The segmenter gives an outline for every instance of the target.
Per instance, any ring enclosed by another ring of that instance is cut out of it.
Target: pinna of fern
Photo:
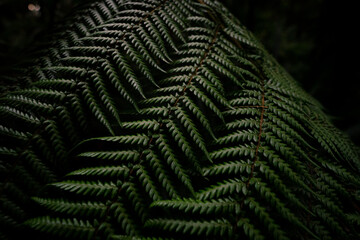
[[[1,99],[1,136],[0,237],[6,239],[19,239],[23,233],[42,239],[289,239],[356,239],[360,237],[359,150],[328,121],[319,103],[301,89],[246,28],[239,23],[217,0],[145,0],[103,0],[86,5],[68,20],[72,25],[66,32],[66,21],[58,26],[58,32],[49,37],[42,46],[50,46],[48,51],[38,51],[39,61],[27,67],[35,80],[29,86],[6,93]]]

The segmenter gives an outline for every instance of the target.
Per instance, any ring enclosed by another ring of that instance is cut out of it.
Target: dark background
[[[357,12],[356,1],[300,0],[224,0],[222,1],[243,24],[258,37],[268,50],[306,90],[322,103],[326,112],[331,118],[335,125],[347,133],[357,145],[360,145],[360,68],[359,14]],[[23,0],[0,0],[0,76],[4,74],[15,64],[22,61],[25,52],[30,49],[43,31],[51,30],[52,25],[70,13],[76,5],[87,1],[83,0],[45,0],[41,1]],[[28,11],[28,4],[40,5],[40,11]]]

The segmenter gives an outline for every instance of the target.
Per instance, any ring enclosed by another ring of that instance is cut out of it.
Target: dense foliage
[[[359,195],[360,171],[359,151],[342,133],[332,126],[316,101],[303,91],[264,49],[262,45],[216,0],[145,0],[104,0],[84,6],[64,22],[38,46],[37,60],[17,70],[15,78],[29,87],[20,87],[5,94],[0,101],[1,131],[0,239],[18,239],[24,234],[41,239],[303,239],[357,239],[360,235]]]

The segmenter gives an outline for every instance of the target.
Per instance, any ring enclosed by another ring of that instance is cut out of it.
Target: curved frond
[[[80,4],[76,12],[52,27],[52,33],[39,39],[32,59],[14,70],[14,75],[2,77],[15,86],[5,87],[0,99],[0,239],[127,239],[131,240],[190,239],[271,239],[275,240],[300,239],[360,239],[360,176],[360,150],[347,137],[333,126],[317,101],[304,91],[274,59],[251,33],[217,0],[98,0]]]

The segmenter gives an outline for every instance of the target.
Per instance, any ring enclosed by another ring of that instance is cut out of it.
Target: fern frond
[[[246,161],[235,161],[233,162],[227,162],[220,164],[215,165],[204,169],[204,175],[207,176],[226,175],[231,175],[236,174],[234,175],[239,175],[246,172],[250,174],[251,172],[251,166],[250,164],[245,162]]]
[[[153,120],[141,120],[143,121],[128,122],[124,122],[122,123],[122,127],[125,129],[133,129],[150,130],[157,131],[159,128],[159,124],[157,121]]]
[[[129,150],[125,151],[103,151],[85,152],[81,153],[78,155],[79,157],[94,158],[104,160],[123,161],[136,162],[138,159],[140,155],[139,152],[132,150]]]
[[[200,192],[197,196],[200,200],[215,199],[217,199],[221,197],[226,197],[235,193],[237,194],[241,194],[246,195],[248,191],[247,188],[246,183],[245,183],[238,179],[231,179],[220,183],[215,186],[213,186]]]
[[[146,192],[149,194],[150,198],[154,201],[160,200],[161,199],[160,194],[154,182],[147,172],[144,167],[139,166],[139,167],[136,174],[138,175],[139,179],[143,185],[143,188],[144,186]]]
[[[124,228],[125,233],[129,236],[135,236],[139,235],[139,231],[138,227],[134,221],[132,220],[131,216],[128,212],[126,207],[119,201],[119,202],[111,204],[110,210],[114,212],[114,214],[116,217],[116,221],[123,230]]]
[[[59,189],[73,193],[80,194],[84,196],[88,196],[105,197],[109,196],[112,197],[116,195],[117,189],[116,185],[113,183],[90,182],[86,181],[65,181],[63,182],[59,182],[51,184],[51,186],[53,186]]]
[[[69,173],[67,176],[83,176],[112,177],[112,178],[125,176],[125,177],[129,174],[130,170],[129,168],[120,166],[107,166],[103,167],[97,167],[80,169]]]
[[[105,214],[107,209],[105,204],[98,202],[69,202],[65,201],[62,199],[51,199],[33,198],[34,202],[35,201],[45,208],[55,212],[62,213],[66,214],[70,216],[73,215],[77,215],[81,217],[90,217],[88,216],[103,217]]]
[[[198,237],[216,236],[222,238],[220,237],[226,238],[230,237],[232,234],[231,224],[227,221],[225,219],[216,221],[187,221],[168,219],[152,219],[147,222],[146,226],[148,227],[161,229],[161,231],[178,233],[182,235],[194,235]]]
[[[149,164],[156,177],[156,178],[159,182],[159,183],[165,190],[167,195],[168,195],[172,198],[177,198],[179,195],[174,185],[172,180],[169,176],[169,173],[166,171],[165,164],[160,160],[158,155],[153,151],[149,150],[148,152],[147,150],[146,160],[149,161]]]
[[[0,103],[0,239],[36,238],[41,239],[121,239],[144,240],[179,239],[359,239],[359,196],[359,150],[347,137],[333,126],[319,103],[303,90],[297,84],[243,25],[217,0],[97,0],[80,6],[76,12],[52,28],[53,33],[40,39],[34,61],[28,61],[14,71],[13,75],[4,78],[12,86],[3,88]]]
[[[200,167],[194,150],[190,143],[186,138],[182,132],[173,120],[169,120],[166,124],[166,126],[168,129],[173,138],[177,143],[179,147],[191,163],[194,164],[195,169],[199,169]]]
[[[207,151],[205,143],[203,139],[197,129],[195,125],[191,119],[183,109],[179,107],[177,107],[174,112],[177,118],[181,123],[187,131],[190,136],[191,136],[193,140],[196,144],[204,153],[207,158],[210,159],[208,151]]]
[[[77,220],[76,218],[72,219],[63,219],[46,217],[37,218],[28,220],[25,224],[38,231],[43,232],[49,233],[53,235],[62,237],[66,238],[73,237],[73,236],[79,239],[88,239],[92,237],[94,233],[94,228],[89,221]]]
[[[281,228],[271,217],[263,206],[261,206],[259,202],[254,199],[250,198],[249,198],[244,201],[244,204],[248,206],[250,210],[254,213],[267,229],[269,233],[273,235],[274,239],[282,239],[284,240],[289,239]]]
[[[95,116],[108,130],[112,135],[116,135],[115,134],[109,122],[109,121],[103,112],[102,108],[99,105],[95,98],[93,93],[87,84],[83,83],[85,84],[82,84],[83,88],[83,95],[87,104]]]
[[[174,200],[168,200],[156,201],[150,205],[155,208],[155,207],[170,209],[174,209],[182,211],[187,214],[193,214],[197,213],[202,214],[227,214],[233,212],[240,212],[240,206],[234,201],[230,199],[219,199],[211,201],[202,201],[191,199],[176,199]]]
[[[136,135],[127,135],[108,137],[102,137],[94,138],[86,140],[86,142],[93,141],[97,141],[112,142],[122,144],[127,144],[145,146],[148,144],[149,139],[150,138],[143,134],[138,134]]]
[[[193,189],[191,181],[186,172],[183,168],[171,149],[164,135],[159,135],[159,137],[155,142],[168,165],[170,165],[171,168],[176,175],[181,181],[189,190],[192,193],[194,193],[194,189]]]

